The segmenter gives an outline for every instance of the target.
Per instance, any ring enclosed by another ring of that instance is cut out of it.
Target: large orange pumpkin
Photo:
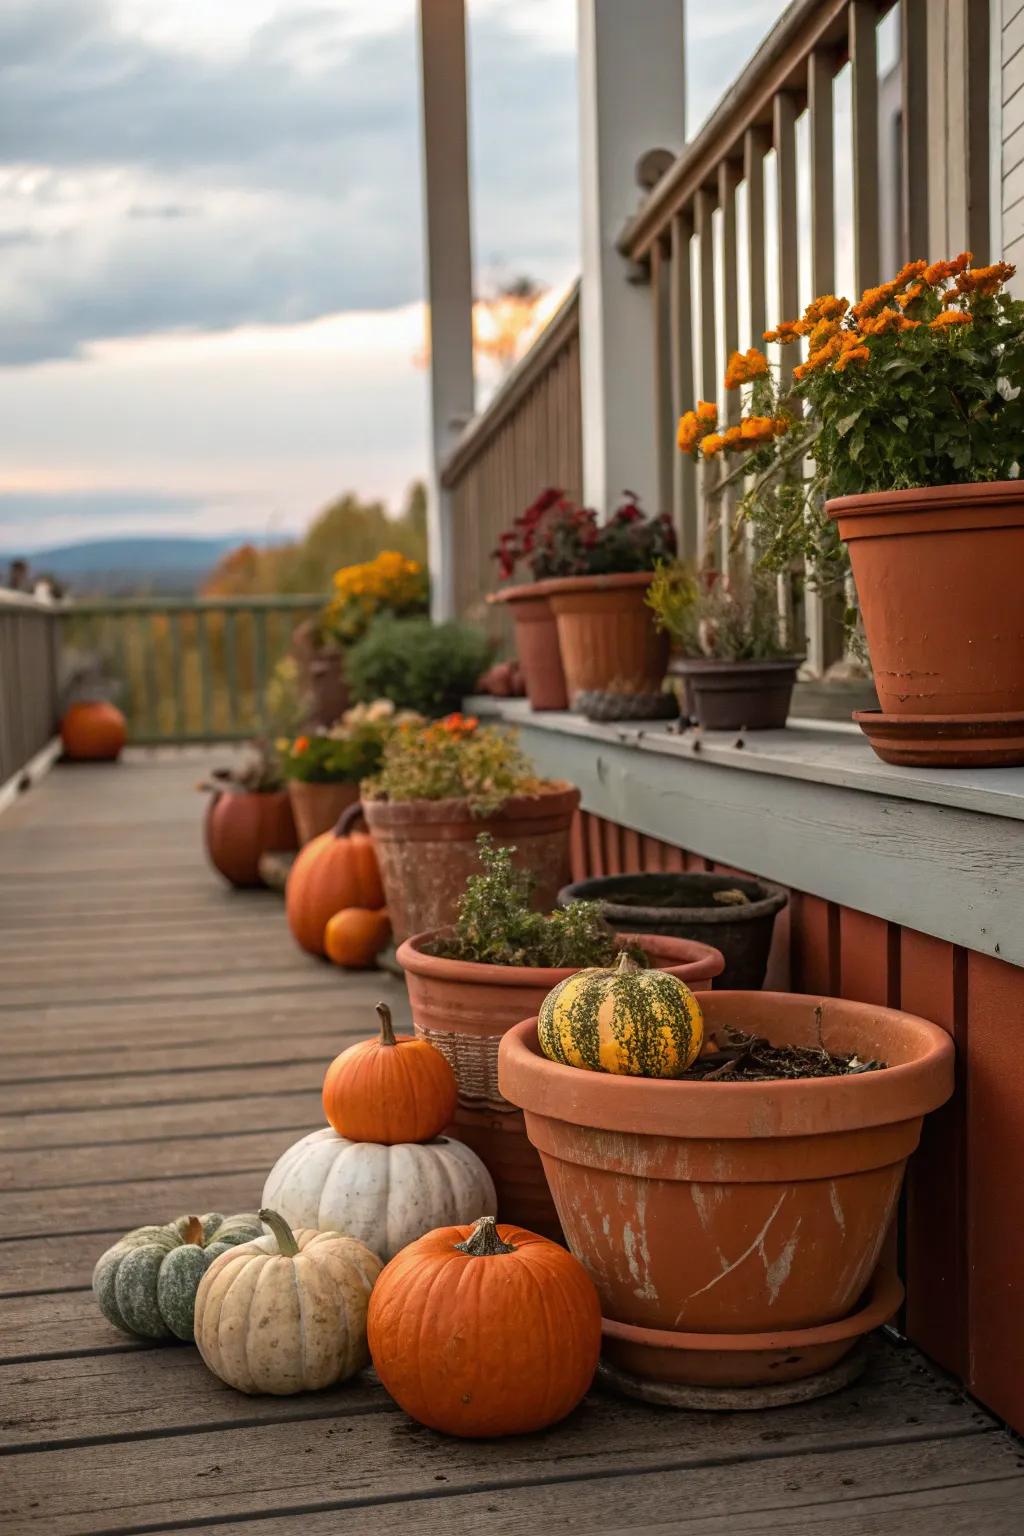
[[[325,930],[330,917],[344,908],[356,907],[380,909],[385,901],[372,838],[365,832],[348,831],[361,812],[356,805],[344,813],[334,830],[320,835],[304,846],[289,873],[286,888],[286,909],[289,926],[293,936],[302,948],[315,955],[323,955]]]
[[[328,959],[342,967],[360,969],[372,966],[378,954],[387,944],[391,930],[390,920],[386,908],[375,910],[351,906],[336,913],[327,921],[324,936],[324,949]]]
[[[601,1315],[596,1289],[579,1261],[560,1246],[538,1235],[483,1217],[472,1227],[439,1228],[405,1248],[385,1267],[372,1292],[368,1316],[368,1337],[373,1363],[385,1388],[407,1413],[429,1427],[455,1436],[482,1437],[538,1431],[560,1420],[576,1406],[590,1385],[601,1348]]]
[[[259,860],[265,852],[294,850],[299,845],[287,791],[261,792],[222,791],[214,794],[208,806],[205,824],[206,849],[211,863],[233,886],[244,887],[260,886]]]
[[[111,761],[117,759],[125,744],[127,734],[125,717],[115,705],[101,701],[91,701],[72,704],[63,717],[60,728],[63,748],[66,755],[73,760]]]
[[[322,1097],[326,1118],[336,1132],[350,1141],[390,1145],[433,1140],[450,1121],[456,1108],[457,1086],[453,1070],[443,1055],[427,1041],[411,1036],[396,1036],[389,1008],[383,1002],[375,1005],[380,1021],[380,1038],[355,1043],[335,1058],[325,1074]]]

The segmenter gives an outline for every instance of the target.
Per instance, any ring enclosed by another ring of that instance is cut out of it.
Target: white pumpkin
[[[407,1245],[437,1227],[472,1224],[481,1216],[497,1214],[496,1192],[490,1175],[477,1155],[460,1142],[442,1136],[428,1143],[381,1144],[349,1141],[327,1127],[305,1137],[280,1156],[265,1184],[262,1203],[281,1213],[291,1225],[347,1232],[387,1261]]]
[[[282,1395],[326,1388],[355,1374],[370,1362],[365,1326],[370,1292],[382,1268],[381,1260],[356,1239],[342,1233],[291,1229],[277,1211],[262,1209],[260,1215],[273,1234],[223,1252],[204,1274],[196,1294],[194,1322],[196,1344],[207,1367],[223,1381],[242,1392]]]

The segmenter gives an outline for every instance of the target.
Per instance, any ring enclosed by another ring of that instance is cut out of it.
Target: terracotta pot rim
[[[567,906],[571,901],[596,900],[609,910],[611,921],[625,921],[621,915],[629,913],[670,921],[696,923],[709,926],[723,926],[752,921],[778,913],[785,907],[789,899],[788,891],[782,887],[756,877],[736,877],[746,883],[759,885],[765,894],[759,899],[735,906],[724,905],[701,907],[646,907],[632,903],[626,904],[599,893],[583,896],[572,894],[578,886],[590,884],[597,880],[633,880],[644,878],[640,874],[624,876],[593,877],[589,880],[571,883],[560,890],[558,900],[560,906]],[[640,942],[655,935],[641,933],[637,937]],[[683,872],[697,874],[702,872]]]
[[[290,789],[293,785],[299,788],[359,788],[360,778],[351,779],[347,778],[317,779],[302,779],[295,777],[289,777],[286,782],[286,787]]]
[[[572,811],[579,802],[580,792],[577,787],[564,780],[545,780],[539,793],[512,795],[495,811],[482,816],[473,816],[464,798],[434,800],[422,799],[403,801],[363,798],[361,802],[368,823],[375,818],[382,824],[400,824],[407,821],[447,823],[454,822],[478,824],[482,827],[497,820],[505,820],[520,816],[546,816],[563,810]]]
[[[404,970],[435,981],[504,987],[545,986],[549,989],[577,971],[580,967],[538,967],[495,965],[457,960],[425,953],[423,946],[444,930],[433,930],[411,936],[400,945],[395,958]],[[650,958],[664,960],[656,969],[670,969],[684,980],[710,980],[721,973],[725,965],[724,956],[713,946],[668,935],[632,934],[623,931],[615,936],[624,944],[635,944],[645,949]]]
[[[722,991],[703,993],[699,1001],[709,1030],[724,1020],[754,1027],[765,1003],[797,1013],[827,1002],[842,1010],[847,1022],[899,1021],[901,1039],[917,1046],[908,1059],[875,1072],[841,1077],[741,1083],[653,1080],[578,1069],[551,1061],[539,1051],[535,1018],[521,1022],[504,1035],[500,1049],[499,1078],[502,1094],[528,1114],[593,1129],[689,1140],[709,1138],[739,1140],[796,1136],[817,1136],[899,1122],[922,1115],[947,1100],[952,1092],[953,1042],[941,1027],[903,1011],[840,999],[818,999],[812,994]],[[829,1131],[814,1130],[825,1122]]]
[[[490,593],[486,594],[485,601],[490,604],[538,601],[548,597],[551,586],[558,585],[562,578],[545,578],[530,582],[525,582],[497,589]]]
[[[538,584],[545,588],[546,595],[552,596],[573,593],[583,593],[612,591],[623,588],[630,589],[642,586],[646,588],[654,578],[655,572],[651,570],[638,572],[606,573],[594,575],[580,575],[549,578]]]
[[[926,512],[964,507],[964,522],[969,526],[972,520],[969,508],[999,502],[1020,501],[1024,517],[1024,478],[1012,480],[929,486],[870,493],[858,493],[826,500],[825,511],[831,519],[895,514],[912,515],[915,511]]]
[[[905,1288],[894,1270],[880,1266],[873,1274],[863,1295],[854,1310],[841,1319],[808,1327],[772,1331],[716,1333],[666,1330],[625,1323],[602,1316],[602,1334],[606,1338],[663,1350],[739,1353],[774,1352],[781,1349],[796,1350],[854,1339],[889,1320],[902,1304]]]

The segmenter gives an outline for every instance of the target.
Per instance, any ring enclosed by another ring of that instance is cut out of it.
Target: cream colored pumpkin
[[[196,1296],[194,1322],[196,1344],[207,1367],[224,1382],[244,1393],[283,1395],[326,1388],[352,1376],[370,1362],[365,1330],[369,1294],[382,1268],[381,1260],[357,1239],[340,1233],[291,1228],[276,1211],[264,1209],[259,1214],[273,1234],[221,1254],[204,1275]]]
[[[263,1204],[280,1212],[291,1225],[347,1232],[387,1261],[409,1243],[440,1226],[471,1224],[484,1215],[497,1215],[497,1203],[493,1180],[478,1156],[462,1143],[442,1136],[428,1143],[381,1144],[348,1141],[328,1127],[310,1134],[283,1153],[269,1175],[263,1191]]]

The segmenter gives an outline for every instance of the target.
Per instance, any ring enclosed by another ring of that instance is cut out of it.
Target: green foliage
[[[732,662],[777,659],[793,653],[781,640],[776,577],[761,568],[730,573],[704,572],[699,580],[689,564],[680,561],[658,567],[645,599],[654,612],[659,628],[668,632],[684,657],[704,657]]]
[[[420,726],[422,718],[409,712],[398,713],[389,700],[377,700],[370,704],[360,704],[347,711],[336,725],[311,734],[300,734],[293,739],[281,738],[276,744],[282,774],[285,778],[311,783],[357,783],[379,769],[386,744],[401,725]]]
[[[403,725],[392,736],[385,748],[380,771],[361,786],[364,796],[397,801],[459,799],[467,801],[472,814],[482,817],[494,813],[514,794],[540,793],[545,786],[534,774],[530,762],[520,750],[513,734],[499,727],[481,727],[475,718],[455,714],[427,725]]]
[[[516,869],[512,862],[514,847],[495,846],[490,835],[483,833],[476,839],[483,871],[467,880],[452,933],[434,942],[431,953],[456,960],[497,965],[541,967],[604,967],[612,964],[618,952],[614,932],[603,916],[598,902],[575,902],[546,916],[530,909],[530,898],[535,882],[530,872]]]
[[[427,617],[397,618],[381,614],[346,654],[346,676],[355,699],[365,701],[378,698],[390,698],[397,707],[415,710],[426,716],[437,716],[457,709],[464,695],[471,692],[492,657],[491,642],[476,628],[454,622],[436,625]]]

